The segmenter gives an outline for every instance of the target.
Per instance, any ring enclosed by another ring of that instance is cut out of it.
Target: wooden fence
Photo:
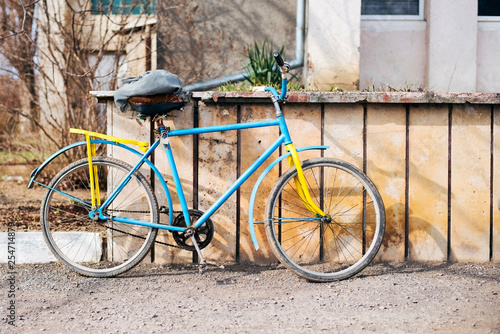
[[[323,154],[348,161],[366,172],[380,191],[386,207],[387,226],[382,248],[377,259],[384,261],[500,261],[500,213],[496,204],[500,194],[500,94],[408,93],[369,93],[359,92],[325,93],[292,92],[283,108],[295,146],[327,145],[331,147]],[[277,136],[278,129],[260,128],[170,139],[188,201],[199,210],[206,210],[263,151]],[[261,249],[255,252],[248,230],[248,204],[253,185],[260,173],[256,172],[242,187],[212,218],[216,228],[216,237],[203,252],[209,260],[223,262],[248,262],[267,263],[276,261],[267,243],[263,225],[256,226]],[[262,120],[274,117],[274,109],[265,93],[215,92],[193,93],[191,103],[182,111],[175,111],[165,123],[173,129]],[[93,94],[108,105],[108,133],[117,136],[126,136],[148,141],[152,139],[150,124],[139,125],[116,111],[109,92]],[[191,253],[157,245],[152,256],[155,262],[185,262],[191,260]],[[259,189],[254,213],[256,221],[262,219],[268,192],[278,176],[278,170],[273,170]],[[168,170],[163,150],[156,150],[155,163],[162,172]],[[158,239],[169,243],[174,241],[168,233],[160,233]],[[303,159],[319,155],[317,150],[301,153]],[[117,153],[109,152],[119,158],[130,159]],[[165,197],[158,194],[160,206]],[[169,182],[171,189],[174,194],[173,182]],[[279,157],[278,152],[270,159]],[[170,180],[167,172],[165,179]]]

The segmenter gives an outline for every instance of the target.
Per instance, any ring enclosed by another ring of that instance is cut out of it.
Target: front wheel
[[[318,214],[302,199],[297,190],[298,181],[296,168],[292,167],[279,178],[272,190],[266,206],[266,233],[272,249],[277,258],[289,269],[298,275],[312,281],[325,282],[346,279],[358,273],[372,261],[381,246],[385,228],[385,210],[381,196],[374,185],[363,172],[348,163],[330,158],[317,158],[304,161],[302,166],[308,190],[313,201],[326,215],[322,216]]]

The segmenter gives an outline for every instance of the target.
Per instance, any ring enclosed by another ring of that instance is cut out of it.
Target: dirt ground
[[[12,270],[5,264],[0,264],[0,332],[36,333],[76,333],[94,331],[105,333],[163,332],[182,333],[198,332],[217,333],[337,333],[500,333],[500,265],[491,263],[431,263],[378,263],[371,265],[358,276],[344,281],[324,284],[307,282],[281,267],[242,265],[225,266],[213,264],[201,275],[193,265],[177,266],[142,264],[118,278],[100,279],[82,277],[62,265],[52,264],[17,265]],[[16,221],[16,231],[37,230],[39,206],[44,190],[26,191],[26,182],[1,180],[0,185],[0,222]],[[7,323],[11,312],[14,303],[14,327]]]
[[[33,189],[27,189],[28,177],[19,175],[17,179],[12,175],[7,182],[8,175],[4,177],[0,176],[0,233],[7,230],[6,224],[10,222],[14,222],[16,226],[16,231],[40,231],[39,216],[41,201],[44,195],[45,191],[42,187],[38,186]]]

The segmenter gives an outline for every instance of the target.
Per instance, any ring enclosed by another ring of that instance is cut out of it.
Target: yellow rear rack
[[[91,203],[94,210],[100,203],[100,193],[98,185],[99,183],[97,169],[92,163],[92,157],[96,157],[95,144],[90,141],[96,138],[98,138],[124,144],[137,145],[142,152],[146,152],[149,146],[147,142],[138,141],[111,136],[95,132],[80,129],[70,128],[70,133],[82,134],[86,136],[87,150],[87,154],[89,162],[89,174],[91,190]]]

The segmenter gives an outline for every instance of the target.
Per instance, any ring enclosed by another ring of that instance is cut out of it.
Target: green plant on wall
[[[277,67],[273,54],[276,50],[271,43],[266,40],[260,45],[256,42],[249,46],[246,56],[247,60],[244,68],[248,74],[244,76],[246,80],[244,83],[237,83],[229,82],[222,85],[217,88],[218,91],[252,91],[252,87],[257,86],[271,86],[281,90],[281,81],[282,83],[281,73]],[[291,81],[297,76],[293,74],[290,74],[287,87],[289,91],[296,91],[303,90],[303,86],[297,82]],[[286,59],[285,50],[285,46],[282,46],[278,51],[282,56],[282,58]]]
[[[245,69],[248,73],[246,80],[253,86],[262,86],[260,85],[275,86],[280,85],[281,81],[281,75],[275,66],[276,64],[273,55],[274,50],[273,45],[266,40],[264,41],[260,47],[257,42],[249,46],[247,55],[248,63],[245,67]],[[283,45],[280,50],[278,50],[284,59],[286,59],[285,54],[285,48]]]

